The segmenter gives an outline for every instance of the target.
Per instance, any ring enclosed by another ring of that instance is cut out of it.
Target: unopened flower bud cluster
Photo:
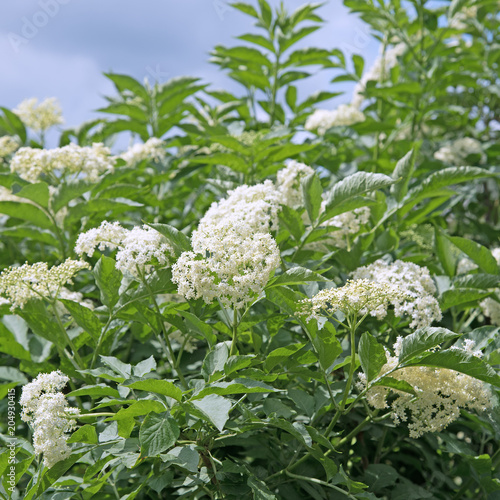
[[[154,265],[166,266],[170,265],[170,259],[174,252],[171,246],[159,232],[149,226],[135,227],[130,230],[125,229],[118,222],[110,223],[104,220],[98,228],[94,228],[84,233],[80,234],[76,242],[75,251],[80,256],[86,253],[90,258],[96,249],[103,251],[107,248],[111,250],[118,249],[116,256],[116,268],[127,272],[136,277],[140,274],[149,270],[149,266]]]
[[[456,166],[462,166],[467,164],[467,157],[470,155],[480,155],[480,163],[483,163],[487,160],[482,145],[478,140],[469,137],[465,137],[455,140],[451,144],[442,147],[434,153],[434,158],[448,164]]]
[[[100,175],[113,172],[115,160],[111,155],[109,148],[105,147],[100,143],[95,143],[90,147],[84,147],[74,144],[70,144],[61,148],[47,149],[39,149],[27,147],[19,149],[12,159],[10,166],[12,172],[17,174],[26,181],[35,182],[44,174],[49,175],[56,172],[62,175],[72,174],[76,177],[81,176],[91,182],[97,181]]]
[[[421,328],[429,325],[434,321],[440,321],[442,314],[438,302],[434,296],[436,289],[428,269],[410,262],[396,261],[390,264],[380,259],[372,264],[359,268],[352,273],[353,279],[366,279],[379,284],[391,284],[401,291],[400,299],[392,299],[391,303],[394,307],[394,312],[397,317],[409,316],[412,320],[410,324],[410,328]]]
[[[8,157],[16,151],[20,146],[19,140],[15,137],[9,135],[0,137],[0,166],[4,159]]]
[[[383,319],[387,314],[388,307],[392,303],[396,303],[404,299],[404,295],[398,290],[398,287],[388,283],[379,283],[366,279],[358,279],[354,280],[348,280],[344,286],[336,288],[323,289],[311,299],[302,300],[302,313],[309,318],[319,319],[320,316],[330,316],[339,311],[343,313],[346,317],[359,317],[367,314],[378,319]]]
[[[119,156],[130,166],[134,166],[144,160],[148,160],[159,163],[165,159],[166,155],[165,145],[163,141],[154,137],[149,139],[144,143],[135,144],[124,153]]]
[[[331,128],[335,126],[349,126],[361,122],[365,120],[365,115],[356,106],[345,104],[341,104],[337,109],[333,110],[316,109],[307,119],[305,125],[305,129],[311,131],[316,131],[319,135],[323,135]]]
[[[439,432],[460,416],[460,409],[484,411],[493,406],[493,397],[490,391],[482,381],[462,373],[450,369],[419,366],[421,367],[404,367],[390,373],[390,377],[407,382],[413,387],[416,395],[380,386],[371,387],[366,394],[368,403],[375,408],[382,409],[389,407],[387,399],[391,391],[396,397],[391,402],[392,416],[395,424],[408,421],[410,415],[412,420],[408,423],[411,438],[417,438],[427,432]],[[397,341],[394,345],[395,357],[386,351],[387,363],[382,367],[379,377],[398,367],[402,341],[402,337],[398,337]],[[474,341],[466,340],[464,346],[459,349],[468,355],[482,357],[481,351],[475,349]],[[365,374],[360,374],[357,386],[361,390],[366,389],[366,378]]]
[[[53,467],[56,463],[66,458],[72,453],[67,443],[67,433],[73,431],[76,425],[76,420],[70,417],[76,417],[80,414],[78,409],[69,407],[64,395],[61,391],[69,381],[68,377],[59,371],[46,374],[40,374],[30,383],[24,386],[20,400],[22,408],[21,419],[30,424],[33,429],[33,443],[36,454],[43,454],[44,465],[49,468]]]
[[[53,126],[63,123],[62,112],[59,102],[56,98],[48,98],[38,104],[38,99],[34,98],[30,98],[21,102],[13,111],[16,113],[26,126],[36,131],[45,131]]]
[[[304,198],[301,186],[301,179],[307,176],[315,173],[315,170],[303,163],[302,164],[292,159],[285,168],[278,171],[277,176],[276,188],[279,192],[281,197],[280,203],[295,209],[304,205]]]
[[[81,269],[90,269],[89,265],[82,261],[77,261],[69,259],[57,266],[54,266],[49,269],[46,262],[38,262],[31,265],[27,263],[19,267],[12,267],[5,270],[0,274],[0,295],[4,296],[11,304],[11,310],[13,311],[17,308],[23,308],[28,301],[32,299],[40,299],[45,298],[54,300],[59,297],[60,292],[65,284],[72,283],[72,279]]]

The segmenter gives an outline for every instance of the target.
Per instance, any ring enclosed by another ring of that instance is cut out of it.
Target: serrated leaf
[[[136,389],[159,394],[170,397],[180,402],[182,398],[182,390],[169,381],[149,378],[148,379],[136,380],[131,382],[125,381],[122,385],[129,388]]]
[[[101,362],[110,368],[119,375],[128,379],[131,375],[132,369],[131,365],[123,362],[116,358],[117,357],[99,355]]]
[[[452,237],[450,236],[446,236],[450,242],[462,251],[486,273],[493,274],[498,274],[498,265],[490,250],[482,245],[469,239],[456,236]]]
[[[500,377],[493,368],[481,359],[458,349],[448,349],[443,351],[433,352],[425,355],[420,358],[408,363],[405,363],[404,366],[425,366],[450,369],[473,377],[500,388]]]
[[[383,346],[377,342],[377,339],[367,332],[362,334],[359,344],[358,352],[362,368],[366,376],[368,382],[369,382],[378,376],[382,368],[387,362],[386,354]]]
[[[8,215],[10,217],[28,221],[43,229],[53,228],[53,223],[42,209],[33,204],[14,201],[0,201],[0,214]]]
[[[374,386],[381,386],[404,392],[415,395],[416,393],[412,386],[407,382],[403,380],[399,380],[389,376],[385,376],[371,385]]]
[[[210,380],[211,376],[218,372],[223,372],[226,361],[227,362],[229,355],[229,349],[227,343],[223,342],[216,345],[206,356],[202,366],[202,373],[206,380]]]
[[[399,362],[403,363],[443,343],[455,339],[461,335],[444,328],[434,327],[424,327],[417,330],[413,333],[404,337],[401,346],[399,357]]]
[[[237,378],[230,382],[216,382],[209,385],[204,388],[197,394],[191,400],[200,399],[211,394],[223,395],[242,394],[265,393],[271,393],[276,391],[274,388],[262,382],[249,379]]]
[[[322,201],[322,197],[323,189],[318,175],[315,173],[307,176],[301,179],[301,185],[304,198],[304,203],[311,222],[315,222],[319,214]]]
[[[484,291],[474,288],[452,288],[454,289],[447,290],[442,294],[440,302],[440,307],[443,312],[452,307],[463,305],[471,305],[489,296],[493,292]]]
[[[336,183],[327,195],[325,211],[321,217],[322,222],[332,217],[333,210],[341,204],[350,199],[370,191],[374,191],[393,184],[394,180],[383,174],[364,172],[358,172]]]
[[[94,340],[98,340],[102,329],[102,325],[95,313],[87,307],[73,301],[65,299],[59,299],[59,300],[71,314],[76,323],[94,338]]]
[[[449,277],[453,277],[455,274],[458,261],[460,255],[459,254],[442,231],[436,227],[435,230],[435,250],[442,267],[445,272]]]
[[[176,421],[167,412],[159,414],[151,413],[147,415],[141,425],[139,433],[139,441],[141,448],[141,456],[156,456],[174,445],[180,435],[180,430]]]
[[[207,396],[200,400],[195,400],[190,403],[203,414],[221,433],[229,417],[229,410],[231,409],[232,405],[231,401],[221,396],[214,394]]]
[[[86,424],[76,430],[67,440],[68,443],[84,443],[97,444],[98,440],[96,431],[94,425]]]
[[[105,384],[96,384],[98,385],[85,386],[79,389],[77,389],[69,393],[68,396],[90,396],[93,398],[108,396],[115,398],[119,398],[120,396],[119,392],[115,389]]]
[[[272,279],[266,287],[268,289],[276,286],[287,285],[295,285],[302,284],[308,282],[316,282],[327,281],[327,279],[320,275],[308,269],[303,267],[298,266],[292,268],[288,270],[284,273]]]
[[[152,354],[150,357],[140,362],[135,366],[133,368],[133,375],[137,377],[142,377],[146,374],[149,373],[157,368],[157,364]]]
[[[341,344],[335,335],[335,329],[330,323],[326,323],[324,327],[318,331],[313,341],[318,352],[320,365],[327,372],[331,366],[338,357],[343,351]]]
[[[50,196],[48,185],[44,182],[39,182],[35,184],[28,184],[24,186],[21,190],[14,194],[22,198],[28,199],[36,203],[44,208],[48,208]]]
[[[398,161],[394,169],[392,176],[396,182],[391,187],[391,192],[398,202],[407,194],[408,185],[413,173],[416,155],[416,150],[412,149],[402,158]]]
[[[97,285],[101,293],[101,301],[111,310],[115,306],[119,299],[119,290],[122,278],[122,274],[116,267],[116,263],[112,258],[102,255],[96,264],[93,271]]]
[[[278,348],[269,353],[264,363],[264,369],[269,372],[277,365],[289,359],[291,355],[296,353],[303,348],[306,344],[301,343],[297,344],[292,344],[288,346]]]
[[[106,421],[116,421],[131,418],[133,417],[145,415],[151,412],[158,413],[163,413],[165,410],[165,406],[158,401],[152,400],[140,400],[135,402],[131,405],[129,407],[120,409],[113,417],[106,419]]]

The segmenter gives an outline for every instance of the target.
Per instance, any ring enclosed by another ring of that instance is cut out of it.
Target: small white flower
[[[335,110],[322,110],[324,109],[315,110],[307,119],[305,125],[305,129],[311,131],[316,131],[320,135],[324,135],[328,129],[334,126],[349,126],[361,122],[365,120],[365,115],[355,106],[346,104],[342,104]]]
[[[144,144],[135,144],[126,152],[119,156],[126,161],[129,166],[133,166],[144,160],[150,160],[156,162],[160,162],[164,160],[166,156],[166,151],[164,141],[154,137],[149,139]]]
[[[34,98],[30,98],[23,101],[19,104],[17,108],[13,110],[26,125],[36,131],[44,131],[56,125],[63,123],[62,113],[60,105],[56,98],[47,98],[38,105],[38,99]]]
[[[276,188],[279,192],[281,197],[281,203],[292,208],[297,208],[304,205],[304,199],[301,184],[301,179],[311,174],[315,174],[315,170],[305,164],[293,160],[288,163],[287,167],[278,171],[277,176]]]

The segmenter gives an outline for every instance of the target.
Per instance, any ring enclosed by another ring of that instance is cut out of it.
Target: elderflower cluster
[[[460,30],[464,30],[468,28],[468,23],[469,21],[477,18],[477,13],[478,9],[477,6],[468,6],[470,7],[465,7],[460,11],[454,15],[451,19],[449,23],[449,27],[453,29]]]
[[[23,308],[26,303],[32,299],[39,299],[43,298],[54,299],[58,298],[63,286],[68,283],[72,284],[72,279],[81,269],[90,269],[89,265],[82,261],[77,261],[69,259],[57,266],[54,266],[49,269],[46,262],[38,262],[31,265],[27,263],[19,267],[11,267],[3,271],[0,275],[0,295],[4,296],[11,304],[11,310],[13,311],[17,308]]]
[[[397,65],[399,56],[403,55],[406,49],[406,45],[403,43],[400,43],[388,49],[376,59],[372,66],[368,71],[364,73],[360,81],[356,85],[353,93],[352,106],[359,109],[365,99],[363,94],[369,81],[379,81],[386,78],[391,69]]]
[[[304,202],[304,198],[301,186],[301,179],[316,172],[313,169],[305,164],[293,160],[289,162],[286,168],[282,169],[277,172],[277,177],[276,188],[280,194],[282,204],[292,208],[297,208],[303,206]]]
[[[447,146],[444,146],[434,153],[434,158],[445,163],[458,166],[466,164],[467,158],[470,155],[480,155],[480,163],[484,163],[486,160],[486,156],[483,150],[482,144],[476,139],[465,137],[466,138],[461,138],[454,141]]]
[[[335,126],[349,126],[361,122],[365,120],[365,115],[355,106],[347,104],[342,104],[335,110],[316,109],[307,119],[305,125],[305,129],[311,131],[316,131],[320,135],[324,135],[326,131]]]
[[[73,417],[79,416],[79,409],[69,407],[64,395],[61,391],[70,379],[58,370],[48,374],[40,374],[30,383],[24,386],[20,400],[22,408],[21,419],[31,425],[33,429],[33,443],[36,454],[43,454],[44,464],[47,468],[51,468],[58,462],[65,459],[72,453],[67,443],[67,433],[73,431],[76,425],[76,421]]]
[[[279,249],[275,241],[268,232],[256,231],[244,221],[229,217],[214,224],[205,224],[194,232],[192,239],[193,251],[184,252],[172,267],[172,281],[178,285],[178,293],[189,299],[203,298],[207,304],[218,298],[225,307],[242,308],[259,295],[274,272],[280,261]]]
[[[168,266],[174,251],[163,235],[149,226],[135,227],[130,230],[125,229],[118,222],[110,223],[104,220],[98,228],[93,228],[86,232],[79,235],[75,245],[75,252],[81,256],[86,253],[90,258],[96,249],[103,251],[107,248],[111,250],[118,250],[116,256],[116,269],[127,272],[136,277],[145,272],[149,272],[151,265]]]
[[[271,180],[267,180],[263,183],[252,186],[242,185],[228,192],[228,197],[218,202],[214,202],[201,220],[199,228],[209,228],[221,222],[232,219],[236,219],[250,228],[255,232],[266,232],[273,231],[278,229],[278,216],[280,201],[280,194],[275,188]]]
[[[7,135],[0,137],[0,164],[9,156],[15,152],[20,146],[19,140],[15,137]]]
[[[196,340],[188,336],[183,334],[180,330],[176,330],[169,334],[170,341],[176,344],[186,352],[191,353],[195,352],[197,349]]]
[[[63,123],[62,112],[59,102],[56,98],[48,98],[38,104],[38,99],[34,98],[30,98],[23,101],[13,110],[28,127],[36,131],[44,131],[56,125]]]
[[[352,273],[353,279],[366,279],[379,284],[389,284],[398,288],[402,293],[402,298],[391,300],[396,317],[408,316],[412,318],[410,328],[421,328],[429,325],[434,321],[439,321],[442,316],[438,302],[434,296],[436,289],[428,269],[410,262],[396,261],[390,264],[380,259],[370,265],[359,268]]]
[[[166,155],[165,145],[163,141],[154,137],[149,139],[144,144],[135,144],[127,151],[120,156],[129,166],[133,166],[144,160],[148,160],[159,163],[165,159]]]
[[[408,424],[411,438],[417,438],[427,432],[439,432],[460,416],[460,408],[473,409],[484,411],[492,406],[493,398],[491,392],[482,381],[450,369],[428,367],[422,366],[398,368],[400,354],[403,338],[399,337],[394,345],[395,357],[386,351],[387,363],[382,367],[379,377],[391,371],[390,377],[406,382],[412,386],[415,395],[405,392],[380,386],[371,387],[366,394],[367,402],[376,409],[383,409],[389,406],[387,400],[388,395],[392,391],[396,397],[391,403],[392,415],[395,424],[408,421],[408,412],[411,416],[411,420]],[[466,340],[463,348],[454,348],[463,352],[465,356],[471,356],[482,357],[482,352],[475,349],[474,341]],[[366,389],[366,378],[365,374],[360,374],[357,386],[360,390]]]
[[[95,143],[90,147],[84,147],[72,144],[63,147],[46,150],[26,147],[19,149],[12,159],[10,166],[12,172],[17,174],[26,181],[36,182],[42,174],[50,174],[54,172],[59,172],[63,175],[67,173],[77,176],[81,175],[91,182],[97,181],[100,175],[113,172],[115,160],[111,155],[109,148],[105,147],[100,143]]]
[[[495,325],[500,326],[500,302],[491,297],[487,297],[487,298],[480,302],[479,304],[483,312],[486,317],[490,318],[491,323]],[[500,267],[500,248],[495,248],[490,251],[497,262]],[[495,291],[497,298],[500,297],[500,290],[498,287]]]
[[[309,318],[319,319],[320,316],[328,316],[333,314],[337,311],[341,312],[347,317],[369,315],[378,319],[383,319],[387,314],[387,310],[390,303],[401,301],[404,297],[395,285],[384,283],[380,284],[366,279],[358,279],[354,280],[348,280],[344,286],[336,288],[323,289],[311,299],[306,299],[300,302],[303,304],[302,313]]]
[[[357,234],[360,230],[362,226],[366,225],[369,221],[371,212],[368,207],[361,207],[338,215],[324,222],[324,226],[335,228],[338,229],[328,235],[328,239],[323,242],[330,244],[338,248],[347,248],[349,236]]]

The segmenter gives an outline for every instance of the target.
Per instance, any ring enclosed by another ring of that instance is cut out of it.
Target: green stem
[[[231,346],[230,351],[230,356],[231,356],[235,355],[236,351],[237,328],[238,324],[237,311],[236,307],[234,310],[233,325],[233,333]]]
[[[82,370],[85,366],[78,352],[68,334],[61,320],[57,311],[56,304],[55,300],[52,304],[52,309],[58,325],[67,343],[70,347],[72,352],[73,357],[77,365],[79,370]]]
[[[310,482],[333,489],[344,495],[348,498],[356,500],[354,496],[342,489],[334,485],[318,479],[294,474],[287,470],[285,470],[286,475],[292,478]]]
[[[113,316],[110,311],[110,314],[106,324],[101,332],[95,349],[93,355],[90,366],[91,370],[94,367],[96,360],[106,333],[112,320]]]
[[[101,417],[111,417],[115,415],[115,413],[107,412],[101,412],[99,413],[95,413],[81,414],[76,416],[76,418],[80,419],[81,418],[85,418],[90,417],[94,418]],[[72,417],[75,418],[75,416]]]

